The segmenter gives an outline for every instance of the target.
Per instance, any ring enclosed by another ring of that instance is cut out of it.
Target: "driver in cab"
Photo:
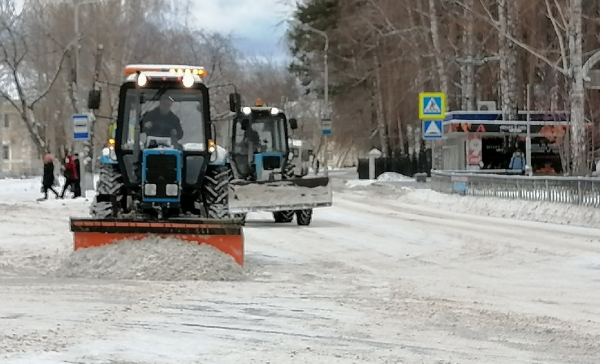
[[[150,136],[159,137],[174,137],[180,140],[183,136],[183,131],[179,117],[171,111],[171,107],[174,101],[170,96],[164,95],[160,98],[159,106],[144,114],[142,118],[142,132]]]

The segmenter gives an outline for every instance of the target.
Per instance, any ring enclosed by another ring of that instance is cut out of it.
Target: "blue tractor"
[[[212,245],[230,255],[241,265],[243,258],[243,236],[240,221],[231,218],[228,208],[228,187],[231,171],[226,160],[226,151],[215,144],[215,128],[210,118],[209,91],[202,79],[206,72],[202,67],[171,65],[128,65],[125,69],[126,79],[120,88],[117,120],[111,132],[112,145],[105,149],[95,196],[90,208],[91,219],[71,219],[71,228],[75,235],[75,249],[113,243],[126,237],[139,238],[149,235],[167,236]],[[99,101],[88,101],[91,109],[98,109]]]
[[[310,225],[312,218],[313,208],[332,206],[332,192],[328,177],[317,176],[313,177],[295,175],[294,155],[290,147],[290,135],[298,127],[296,119],[288,119],[284,111],[275,107],[264,106],[259,98],[254,106],[246,106],[234,111],[236,113],[230,128],[231,139],[228,162],[232,170],[229,199],[229,211],[245,223],[247,212],[271,212],[276,223],[290,223],[296,215],[297,225]]]

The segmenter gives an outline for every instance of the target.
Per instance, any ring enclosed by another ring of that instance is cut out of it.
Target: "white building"
[[[20,115],[14,107],[7,102],[0,103],[0,138],[2,142],[2,152],[0,156],[0,177],[15,177],[35,175],[41,175],[43,162],[38,152]]]

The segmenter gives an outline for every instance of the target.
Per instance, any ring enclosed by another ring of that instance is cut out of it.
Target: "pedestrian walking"
[[[75,194],[75,186],[74,188],[75,181],[78,177],[76,167],[73,158],[70,154],[67,154],[65,158],[65,167],[64,176],[66,180],[61,193],[60,198],[64,198],[64,194],[69,186]]]
[[[73,188],[73,198],[76,198],[81,197],[82,193],[81,188],[81,174],[80,167],[79,154],[75,152],[74,157],[74,161],[76,174],[76,178],[74,179]]]
[[[53,185],[55,184],[54,165],[52,156],[50,154],[46,154],[44,158],[44,164],[42,182],[42,192],[44,193],[44,197],[38,200],[47,200],[48,196],[48,190],[52,191],[57,199],[59,198],[59,193],[54,189]]]

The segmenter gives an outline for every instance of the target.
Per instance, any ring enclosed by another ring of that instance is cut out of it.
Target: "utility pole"
[[[94,150],[95,122],[97,117],[95,111],[92,110],[91,115],[92,119],[90,125],[89,140],[85,142],[84,146],[86,166],[86,191],[94,189],[93,182],[93,174],[95,165]],[[102,65],[102,56],[104,47],[102,44],[98,44],[95,59],[94,76],[92,86],[92,90],[100,90],[100,84],[99,82]]]
[[[80,6],[90,4],[99,3],[103,0],[73,0],[73,7],[75,42],[75,52],[74,87],[75,103],[76,113],[81,113],[85,108],[82,101],[83,99],[80,84],[80,44],[81,36],[80,32],[79,11]],[[79,162],[83,164],[83,176],[80,176],[82,186],[82,194],[84,198],[87,190],[94,189],[93,182],[93,143],[93,120],[90,120],[89,140],[77,144],[74,149],[79,153],[80,157],[85,157]],[[96,83],[100,70],[97,68],[97,74],[94,78],[94,83]],[[99,46],[99,52],[101,55],[102,46]],[[102,65],[97,61],[96,68]],[[90,117],[96,117],[92,113]]]
[[[322,124],[324,119],[331,120],[330,110],[329,105],[329,84],[328,60],[329,38],[326,32],[315,28],[306,23],[302,23],[302,26],[306,29],[318,34],[324,37],[325,41],[324,50],[323,48],[324,56],[324,104],[325,110],[322,116]],[[326,134],[322,136],[324,136],[324,144],[325,148],[324,159],[324,164],[325,176],[328,177],[328,135]]]
[[[532,143],[531,136],[531,94],[532,90],[531,84],[527,83],[527,91],[526,95],[527,103],[527,123],[526,146],[526,163],[525,170],[529,176],[533,176],[533,173],[531,161],[531,148],[532,150],[531,141]]]

